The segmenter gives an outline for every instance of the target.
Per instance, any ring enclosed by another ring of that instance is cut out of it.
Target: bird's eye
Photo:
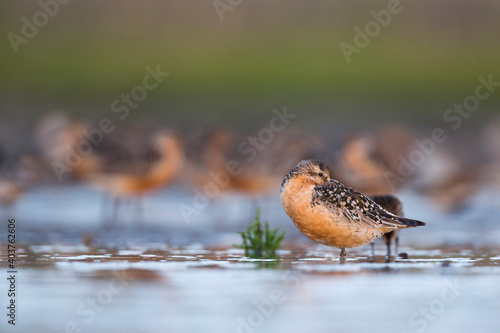
[[[318,173],[318,176],[322,178],[324,176],[323,173]]]

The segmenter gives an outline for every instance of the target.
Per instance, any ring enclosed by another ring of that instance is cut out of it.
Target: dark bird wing
[[[383,227],[393,229],[397,229],[409,227],[423,226],[426,223],[401,217],[400,217],[388,211],[368,197],[351,188],[346,186],[336,180],[332,180],[327,184],[314,187],[313,199],[311,205],[322,205],[333,212],[341,212],[348,220],[359,223],[366,223],[374,227]]]
[[[402,205],[401,201],[396,197],[393,195],[388,194],[386,195],[382,195],[370,196],[369,198],[379,205],[384,209],[390,212],[395,215],[402,217],[403,216]]]

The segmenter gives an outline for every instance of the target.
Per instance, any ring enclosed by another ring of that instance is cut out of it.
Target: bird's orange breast
[[[281,195],[281,199],[284,209],[296,226],[304,235],[313,240],[322,244],[339,248],[351,248],[367,244],[383,234],[381,230],[369,228],[364,224],[351,221],[345,218],[341,211],[334,211],[322,205],[311,205],[312,198],[314,189],[314,185],[303,184],[299,179],[290,179],[284,186]]]

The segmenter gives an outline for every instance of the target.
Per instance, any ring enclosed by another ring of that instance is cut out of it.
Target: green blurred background
[[[106,1],[72,1],[60,7],[58,13],[15,54],[7,36],[9,31],[21,35],[22,17],[31,18],[41,8],[37,1],[3,1],[0,5],[0,26],[3,36],[0,57],[0,103],[2,120],[30,121],[53,109],[61,109],[95,118],[110,112],[110,103],[143,81],[146,66],[159,66],[171,75],[135,109],[132,117],[157,119],[180,126],[226,123],[244,127],[269,120],[271,108],[287,105],[290,112],[300,114],[299,124],[318,124],[327,119],[331,125],[400,121],[440,122],[445,110],[475,91],[478,75],[491,75],[500,81],[500,2],[494,0],[476,1],[401,1],[402,12],[392,17],[391,21],[348,65],[339,46],[341,42],[353,43],[355,26],[362,28],[373,19],[369,11],[386,9],[388,1],[282,1],[246,0],[224,13],[221,21],[212,1],[182,0]],[[479,107],[481,115],[471,117],[471,122],[481,121],[498,112],[500,93],[496,93]]]

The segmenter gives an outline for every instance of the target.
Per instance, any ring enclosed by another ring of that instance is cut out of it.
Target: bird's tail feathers
[[[407,227],[412,227],[425,226],[426,224],[427,223],[416,220],[400,217],[398,217],[398,221],[403,224]]]

